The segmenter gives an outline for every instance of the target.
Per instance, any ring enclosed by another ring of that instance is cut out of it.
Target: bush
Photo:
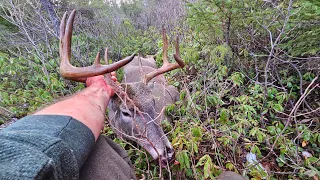
[[[184,70],[176,70],[166,74],[169,83],[180,89],[180,100],[166,108],[166,113],[174,118],[173,124],[163,121],[162,125],[176,152],[176,158],[179,163],[166,170],[162,170],[154,163],[149,162],[150,156],[134,144],[117,139],[111,128],[107,125],[104,132],[126,149],[135,167],[136,174],[140,177],[150,179],[158,177],[166,179],[213,179],[226,170],[234,171],[252,179],[300,179],[317,178],[320,174],[319,156],[320,152],[319,117],[319,72],[319,2],[315,0],[295,1],[268,1],[200,0],[186,4],[187,13],[187,26],[174,29],[169,27],[171,35],[180,33],[181,40],[180,49],[181,55],[187,65]],[[20,46],[7,48],[4,53],[0,53],[1,80],[0,89],[0,114],[5,121],[9,117],[1,112],[13,112],[16,117],[21,117],[60,97],[73,93],[85,86],[65,80],[58,75],[58,40],[52,37],[48,44],[40,37],[35,47],[30,47],[18,52]],[[83,9],[80,14],[82,18],[76,24],[73,39],[73,64],[77,66],[86,66],[91,64],[97,52],[109,47],[111,59],[115,60],[137,51],[143,54],[156,54],[158,60],[162,58],[162,43],[159,31],[160,24],[146,25],[136,16],[144,13],[142,0],[120,6],[104,4],[102,9],[96,1],[91,9]],[[261,165],[254,165],[245,159],[248,153],[254,154]],[[157,17],[149,9],[147,14],[151,17]],[[0,18],[0,24],[6,23],[6,27],[8,22]],[[169,54],[174,53],[171,47]],[[121,9],[127,11],[121,14]],[[184,21],[183,17],[178,20]]]

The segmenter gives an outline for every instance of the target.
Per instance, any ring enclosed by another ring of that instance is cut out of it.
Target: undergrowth
[[[245,0],[240,3],[218,0],[202,0],[197,3],[188,3],[188,28],[182,36],[180,51],[186,64],[185,69],[172,71],[166,75],[169,84],[174,85],[180,92],[180,100],[166,108],[166,113],[173,118],[173,123],[165,121],[161,124],[176,152],[176,158],[179,163],[167,169],[161,170],[146,152],[131,142],[125,142],[117,138],[107,122],[103,133],[108,135],[129,152],[136,174],[139,178],[152,179],[213,179],[226,170],[234,171],[248,178],[255,179],[316,179],[320,174],[319,97],[319,44],[318,37],[319,27],[311,23],[308,27],[300,22],[318,22],[320,4],[313,0],[292,2],[284,1],[275,6],[266,2],[255,3]],[[23,57],[17,57],[7,52],[0,52],[0,124],[13,117],[20,118],[42,107],[84,88],[84,85],[64,80],[58,73],[58,42],[51,47],[55,55],[43,62],[32,51]],[[152,27],[144,31],[136,29],[130,21],[124,21],[123,26],[124,32],[115,33],[115,38],[109,41],[80,34],[74,35],[73,40],[76,47],[73,62],[76,66],[85,66],[91,64],[97,51],[102,51],[108,43],[115,46],[111,50],[111,57],[116,60],[120,55],[127,56],[138,50],[141,54],[156,54],[157,64],[161,64],[162,52],[159,32]],[[257,161],[252,162],[248,161],[249,154],[255,154]],[[286,13],[290,6],[293,15],[286,21]],[[277,46],[276,36],[282,39]],[[283,25],[285,33],[279,34]],[[89,52],[83,57],[78,54]],[[40,49],[47,49],[39,44]],[[173,54],[172,47],[168,53]],[[172,34],[179,34],[173,30]]]

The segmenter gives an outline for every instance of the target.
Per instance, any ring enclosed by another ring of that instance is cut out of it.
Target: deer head
[[[177,63],[169,63],[167,54],[168,42],[164,28],[162,32],[164,45],[163,46],[163,66],[159,69],[149,66],[144,66],[139,56],[132,55],[111,65],[101,65],[99,52],[94,63],[94,64],[88,67],[75,67],[70,64],[71,48],[71,40],[74,17],[75,17],[75,10],[72,10],[66,26],[66,14],[64,14],[61,24],[60,31],[60,58],[61,56],[60,71],[62,76],[69,79],[81,82],[85,82],[86,78],[97,75],[106,74],[106,81],[110,85],[115,89],[116,95],[110,101],[108,114],[111,126],[114,128],[118,136],[135,141],[147,150],[154,159],[159,161],[159,164],[163,167],[174,161],[174,151],[171,145],[161,127],[160,123],[163,119],[162,112],[156,109],[162,109],[166,105],[159,104],[159,98],[163,100],[167,94],[156,93],[162,87],[167,88],[166,82],[161,74],[185,66],[179,54],[179,43],[177,38],[175,59]],[[117,69],[133,61],[125,67],[125,76],[135,77],[129,81],[125,81],[120,85],[112,81],[111,77],[108,73]],[[155,77],[161,77],[162,81],[157,81]],[[107,64],[107,50],[106,48],[105,59]],[[134,66],[137,62],[140,66]],[[152,62],[154,59],[148,59]],[[155,97],[160,95],[160,98]]]

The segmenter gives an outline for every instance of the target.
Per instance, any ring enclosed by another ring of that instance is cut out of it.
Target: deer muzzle
[[[162,168],[168,167],[170,165],[174,163],[175,159],[175,152],[173,148],[166,148],[166,152],[157,159],[157,160],[159,164]]]

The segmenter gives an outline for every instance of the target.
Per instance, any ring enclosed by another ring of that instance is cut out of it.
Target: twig
[[[314,87],[309,91],[309,88],[315,83],[318,78],[318,76],[314,78],[310,84],[309,84],[304,93],[299,99],[292,110],[291,111],[289,115],[289,117],[285,125],[285,126],[280,133],[279,133],[272,146],[269,153],[268,154],[265,158],[266,158],[272,153],[275,146],[280,136],[282,135],[289,125],[292,119],[292,114],[294,114],[301,104],[302,102],[306,97],[317,85]]]

